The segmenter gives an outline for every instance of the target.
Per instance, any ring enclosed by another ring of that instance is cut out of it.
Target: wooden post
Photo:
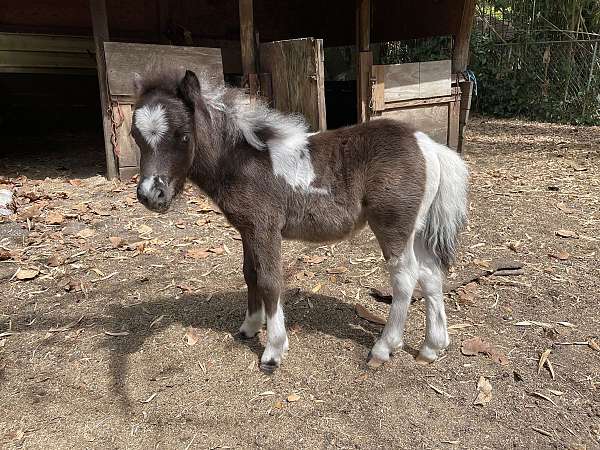
[[[243,72],[248,84],[250,95],[257,95],[259,88],[258,77],[257,75],[258,71],[256,53],[256,47],[253,10],[253,0],[239,0],[240,31],[241,51]]]
[[[104,42],[109,40],[106,6],[105,0],[90,0],[90,8],[95,46],[97,70],[99,85],[100,97],[102,112],[103,127],[107,168],[107,178],[110,180],[117,177],[117,163],[111,140],[112,132],[110,105],[106,72],[106,63],[104,51]]]
[[[466,70],[469,62],[470,38],[475,12],[476,0],[464,0],[461,20],[459,29],[455,35],[452,64],[452,73],[459,74]],[[472,82],[468,81],[458,82],[461,89],[461,94],[458,139],[458,144],[457,148],[458,152],[462,152],[463,148],[463,142],[464,130],[466,126],[471,102]]]
[[[455,36],[452,63],[452,73],[458,73],[464,71],[467,67],[469,59],[470,36],[474,17],[476,0],[464,0],[461,21],[459,29]]]
[[[357,38],[357,52],[358,56],[357,61],[357,119],[358,123],[364,122],[368,120],[370,115],[369,107],[370,101],[370,87],[371,69],[373,61],[372,54],[370,48],[371,0],[357,0],[356,22]]]

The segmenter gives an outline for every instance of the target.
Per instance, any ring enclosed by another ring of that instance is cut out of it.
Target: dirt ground
[[[62,160],[45,148],[41,154],[21,151],[19,160],[0,158],[0,187],[16,189],[18,213],[0,221],[0,445],[4,448],[394,448],[487,449],[491,448],[568,449],[600,448],[600,264],[598,260],[600,221],[600,129],[509,121],[474,119],[469,130],[466,157],[472,173],[469,228],[462,234],[461,250],[451,281],[490,267],[504,257],[523,263],[523,275],[484,276],[447,295],[446,301],[452,344],[442,359],[428,366],[417,365],[413,357],[424,336],[424,301],[416,300],[411,307],[406,332],[407,351],[400,351],[379,370],[368,370],[365,357],[382,327],[357,315],[356,303],[385,318],[388,306],[371,298],[369,289],[388,290],[387,275],[376,242],[368,229],[351,241],[327,246],[284,243],[284,266],[287,282],[285,309],[291,348],[281,368],[271,377],[260,372],[257,365],[265,335],[246,343],[235,336],[245,312],[245,285],[241,270],[241,243],[237,234],[199,193],[190,187],[167,216],[150,213],[135,201],[134,184],[110,182],[95,174],[102,160],[78,156]],[[476,356],[464,356],[463,342],[479,337],[489,346]],[[52,145],[89,153],[75,137]]]

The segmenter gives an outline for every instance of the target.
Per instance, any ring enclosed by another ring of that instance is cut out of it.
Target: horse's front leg
[[[257,274],[254,262],[254,257],[252,251],[252,246],[248,243],[249,239],[243,238],[243,254],[244,258],[243,267],[244,276],[248,290],[248,301],[245,319],[239,330],[240,337],[244,339],[250,339],[256,335],[260,330],[265,321],[264,305],[258,295],[257,290]]]
[[[257,230],[247,234],[242,238],[252,254],[252,262],[256,277],[256,297],[264,306],[267,325],[267,342],[261,360],[260,368],[270,374],[279,366],[288,347],[288,340],[284,320],[284,316],[280,297],[282,288],[281,253],[281,236],[279,230]]]

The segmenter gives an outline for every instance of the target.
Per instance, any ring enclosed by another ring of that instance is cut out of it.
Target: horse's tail
[[[426,195],[430,197],[430,204],[419,231],[427,248],[438,258],[442,268],[447,270],[454,259],[457,247],[459,233],[467,222],[467,212],[468,170],[462,158],[454,151],[443,145],[437,143],[423,133],[417,133],[416,137],[423,153],[427,164],[427,182]]]

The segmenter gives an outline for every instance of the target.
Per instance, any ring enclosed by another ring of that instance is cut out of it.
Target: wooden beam
[[[356,21],[356,26],[357,48],[358,56],[357,61],[358,65],[357,70],[357,119],[358,123],[364,122],[368,120],[370,115],[369,107],[370,101],[370,86],[371,70],[373,58],[370,49],[371,4],[371,0],[357,0]]]
[[[452,64],[452,72],[457,73],[466,70],[468,64],[469,58],[470,36],[475,12],[476,0],[464,0],[463,5],[463,9],[459,31],[455,35]]]
[[[169,0],[157,0],[158,26],[158,39],[161,44],[170,44],[168,34],[170,23],[170,15]]]
[[[107,170],[107,178],[110,180],[118,176],[117,163],[113,148],[111,139],[112,131],[110,108],[110,99],[108,89],[106,70],[106,64],[104,50],[104,42],[109,40],[109,35],[105,0],[89,0],[93,31],[100,96],[101,103]]]
[[[241,45],[242,67],[244,75],[248,84],[249,90],[251,95],[256,95],[259,89],[258,82],[258,71],[256,53],[256,46],[254,24],[253,0],[239,0],[240,36]]]

